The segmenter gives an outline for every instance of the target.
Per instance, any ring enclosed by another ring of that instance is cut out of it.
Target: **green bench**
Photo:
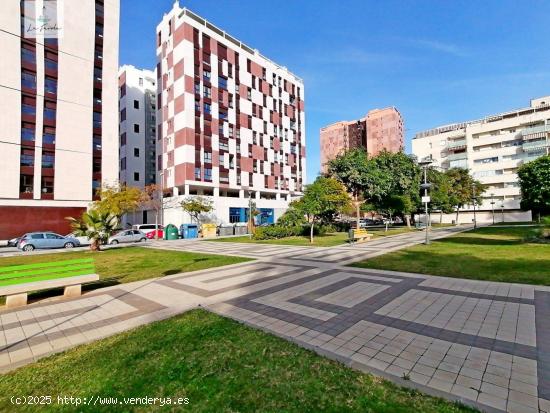
[[[92,258],[87,259],[77,259],[40,263],[0,267],[0,296],[6,296],[6,307],[11,308],[26,305],[28,292],[53,288],[64,287],[64,296],[69,297],[81,296],[81,283],[96,281],[100,278],[95,272]]]

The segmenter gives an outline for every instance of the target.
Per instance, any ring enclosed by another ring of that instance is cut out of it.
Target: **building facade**
[[[172,10],[164,16],[157,28],[157,147],[158,155],[157,164],[161,185],[168,198],[164,211],[164,223],[180,224],[191,220],[179,207],[179,200],[191,195],[211,196],[215,209],[209,218],[214,222],[229,223],[246,221],[249,202],[253,201],[261,212],[257,219],[258,223],[273,222],[285,210],[293,197],[300,195],[306,179],[304,89],[302,80],[214,25],[184,8],[180,8],[176,1]]]
[[[488,116],[482,119],[443,126],[416,134],[412,142],[412,152],[420,159],[431,158],[436,166],[446,169],[460,167],[468,169],[477,180],[487,187],[482,205],[477,206],[481,211],[485,211],[485,220],[494,209],[504,215],[504,211],[517,220],[531,220],[531,214],[520,211],[521,196],[517,174],[518,166],[549,153],[550,141],[550,96],[531,100],[529,107]],[[472,212],[473,206],[469,205],[464,210]]]
[[[118,176],[118,146],[117,85],[119,0],[81,0],[77,7],[70,1],[59,2],[58,14],[63,16],[63,33],[58,38],[28,37],[25,22],[25,1],[5,0],[0,15],[0,46],[3,55],[0,61],[1,84],[0,91],[0,130],[2,134],[0,141],[0,239],[6,239],[33,230],[51,230],[66,234],[69,230],[65,217],[79,215],[92,201],[95,191],[104,181],[116,181]]]
[[[363,147],[371,156],[375,156],[383,150],[393,152],[397,152],[403,149],[404,141],[404,129],[402,116],[394,106],[382,109],[375,109],[368,112],[366,116],[360,119],[352,121],[340,121],[320,129],[321,167],[323,173],[327,173],[327,163],[338,155],[350,149]]]
[[[119,181],[124,184],[141,188],[156,183],[156,76],[154,71],[136,68],[130,65],[123,65],[119,71],[120,149],[120,170]]]

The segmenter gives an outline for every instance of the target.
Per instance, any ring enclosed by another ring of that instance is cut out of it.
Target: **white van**
[[[163,230],[163,225],[149,224],[136,224],[138,225],[133,225],[132,228],[133,229],[139,230],[146,234],[150,233],[155,231],[155,229]]]

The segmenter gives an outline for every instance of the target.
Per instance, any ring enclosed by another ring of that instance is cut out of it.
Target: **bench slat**
[[[9,273],[5,273],[0,275],[0,280],[23,278],[27,277],[36,276],[44,274],[48,274],[53,272],[62,273],[69,273],[79,271],[85,269],[90,271],[93,273],[95,269],[92,263],[84,263],[83,264],[67,266],[59,267],[55,267],[32,270]]]
[[[2,273],[20,271],[29,269],[58,267],[67,266],[75,264],[88,263],[93,263],[93,258],[83,258],[81,259],[66,260],[60,261],[55,261],[44,263],[38,263],[19,265],[15,265],[0,267],[0,274]]]
[[[58,279],[67,278],[80,275],[90,275],[94,273],[94,272],[88,269],[69,273],[65,273],[53,274],[41,275],[33,277],[29,277],[22,279],[12,279],[4,280],[0,281],[0,295],[2,295],[1,289],[3,287],[20,284],[23,284],[40,281],[48,281]]]

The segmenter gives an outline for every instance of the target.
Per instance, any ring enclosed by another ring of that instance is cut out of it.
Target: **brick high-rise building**
[[[158,170],[164,190],[169,191],[172,200],[177,201],[188,195],[201,195],[211,197],[216,208],[209,219],[216,222],[229,223],[246,221],[250,196],[261,213],[257,218],[260,223],[273,221],[285,210],[293,196],[300,196],[305,180],[305,149],[304,86],[301,79],[219,28],[188,10],[180,7],[176,1],[172,10],[164,16],[157,28],[157,77],[158,94],[157,106]],[[164,223],[179,224],[191,220],[176,202],[169,202],[165,212]]]
[[[2,54],[0,61],[0,189],[0,239],[5,239],[35,230],[48,230],[64,233],[69,231],[66,216],[78,216],[92,201],[94,192],[104,182],[116,182],[118,175],[118,138],[117,93],[119,6],[119,0],[91,0],[48,2],[48,9],[35,10],[33,1],[4,0],[0,17],[0,47]],[[36,16],[43,25],[52,20],[60,20],[57,25],[62,30],[56,38],[31,33],[28,20]]]
[[[352,121],[341,121],[321,128],[320,133],[321,160],[322,172],[326,172],[328,162],[339,154],[350,149],[361,147],[366,149],[370,156],[375,156],[384,149],[393,152],[397,152],[403,148],[404,136],[404,130],[402,117],[398,110],[394,107],[390,107],[383,109],[375,109],[368,112],[366,116],[360,119]]]

